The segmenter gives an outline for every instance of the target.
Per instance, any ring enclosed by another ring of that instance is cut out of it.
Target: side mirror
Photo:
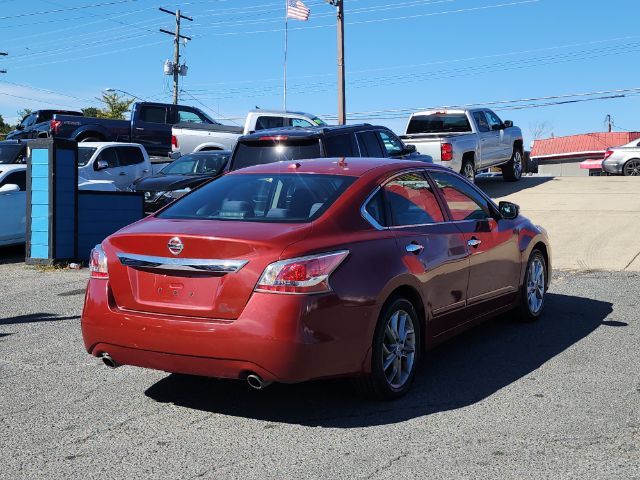
[[[109,168],[109,165],[107,161],[103,160],[98,160],[95,164],[94,168],[96,171],[103,170]]]
[[[505,128],[510,128],[514,126],[513,121],[509,120],[505,120],[504,123]]]
[[[411,144],[406,144],[404,148],[403,154],[407,155],[408,154],[412,154],[416,153],[417,150],[415,145]]]
[[[500,214],[504,220],[505,219],[510,220],[518,217],[520,208],[517,204],[510,202],[505,201],[501,201],[498,206]]]
[[[19,125],[16,125],[15,129],[18,130],[24,130],[24,126],[21,124],[17,124]]]
[[[1,187],[0,188],[0,194],[4,194],[13,193],[19,192],[20,190],[19,186],[15,184],[6,184]]]

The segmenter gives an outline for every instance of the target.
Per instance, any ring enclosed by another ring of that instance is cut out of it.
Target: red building
[[[640,138],[640,132],[605,132],[601,133],[593,133],[543,139],[534,141],[531,152],[531,159],[538,164],[540,173],[544,173],[556,175],[588,175],[587,171],[580,169],[580,162],[595,159],[602,159],[607,148],[626,144]]]

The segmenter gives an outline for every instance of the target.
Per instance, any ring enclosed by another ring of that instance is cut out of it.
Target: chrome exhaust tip
[[[101,357],[103,362],[107,367],[112,368],[116,368],[120,366],[117,362],[114,361],[108,353],[103,353]]]
[[[247,382],[251,388],[258,390],[264,389],[265,388],[269,386],[272,382],[264,381],[259,375],[255,374],[249,374],[246,378]]]

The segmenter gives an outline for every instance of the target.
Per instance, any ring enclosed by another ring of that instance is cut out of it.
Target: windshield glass
[[[78,146],[78,166],[85,166],[90,160],[97,149],[96,147],[86,147]]]
[[[16,162],[18,156],[21,150],[25,148],[24,144],[6,144],[4,145],[0,145],[0,164],[21,163],[25,162]],[[25,155],[26,151],[22,154]]]
[[[278,141],[270,140],[243,142],[237,144],[232,163],[231,170],[235,170],[255,165],[286,161],[317,158],[322,156],[321,153],[319,139],[297,139],[291,138],[285,141]]]
[[[471,132],[471,127],[465,113],[435,113],[428,115],[417,115],[412,117],[407,128],[407,134],[431,133],[466,132]]]
[[[347,176],[286,173],[284,174],[243,174],[227,175],[207,184],[182,198],[160,213],[157,217],[168,219],[203,219],[254,222],[292,223],[309,222],[320,216],[342,193],[356,178]]]
[[[312,119],[314,123],[318,126],[327,126],[328,124],[324,121],[321,119],[317,117],[313,117]]]
[[[189,154],[181,157],[163,168],[159,173],[166,175],[179,175],[206,174],[215,175],[220,173],[226,165],[230,155],[228,153],[210,152],[205,153]]]

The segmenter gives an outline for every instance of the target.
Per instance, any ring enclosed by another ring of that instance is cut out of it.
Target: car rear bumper
[[[85,346],[90,355],[101,356],[107,352],[119,364],[150,368],[170,372],[222,378],[243,378],[250,373],[256,373],[266,381],[297,382],[316,378],[356,374],[368,371],[367,359],[376,317],[371,306],[345,306],[334,294],[307,296],[254,293],[240,316],[234,321],[151,314],[121,310],[115,305],[107,281],[91,279],[88,285],[82,317],[82,333]]]
[[[616,161],[614,162],[606,161],[606,160],[602,162],[602,170],[603,170],[608,173],[615,174],[621,174],[622,172],[622,164]]]

